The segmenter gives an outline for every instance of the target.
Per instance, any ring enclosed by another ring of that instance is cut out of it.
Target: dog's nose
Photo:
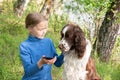
[[[59,44],[58,46],[62,51],[63,47],[63,44]]]

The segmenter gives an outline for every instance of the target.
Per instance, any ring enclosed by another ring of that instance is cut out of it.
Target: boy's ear
[[[31,27],[26,28],[30,30],[33,28]]]
[[[27,28],[29,32],[31,32],[33,28],[31,27],[29,27]]]

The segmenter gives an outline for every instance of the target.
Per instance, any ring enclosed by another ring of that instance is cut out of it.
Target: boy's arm
[[[41,67],[38,67],[38,63],[33,64],[32,62],[31,64],[31,58],[29,53],[26,48],[22,45],[20,45],[20,56],[22,60],[23,65],[25,74],[27,75],[25,76],[29,76],[27,77],[34,75],[35,74],[42,69],[42,65]]]
[[[63,62],[64,56],[61,52],[61,56],[60,54],[59,57],[56,51],[56,49],[52,41],[53,40],[50,40],[51,46],[51,51],[53,52],[50,52],[54,54],[53,55],[57,57],[57,59],[55,63],[54,64],[55,66],[59,67],[63,64],[64,60]]]
[[[60,56],[57,56],[57,59],[55,63],[54,62],[55,66],[59,67],[63,64],[64,60],[63,62],[64,56],[62,53]]]

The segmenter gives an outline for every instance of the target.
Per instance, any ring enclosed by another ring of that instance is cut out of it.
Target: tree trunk
[[[14,10],[15,14],[19,17],[21,17],[28,4],[30,1],[31,0],[17,0],[17,1],[14,5]]]
[[[54,6],[54,0],[45,0],[44,4],[40,12],[42,14],[45,16],[47,17],[45,18],[49,18],[50,12],[51,14],[51,10]]]
[[[54,4],[54,0],[36,0],[38,1],[36,2],[41,5],[42,4],[42,9],[40,10],[40,14],[41,13],[45,16],[47,17],[45,18],[48,18],[51,12],[52,7],[53,9]],[[30,1],[31,0],[17,0],[16,4],[15,2],[14,10],[15,14],[19,17],[22,17],[22,15],[25,10],[27,6]],[[41,3],[41,4],[40,4],[40,3]]]
[[[120,12],[120,0],[115,0],[117,1],[113,1],[111,4],[111,5],[106,13],[105,17],[99,31],[98,38],[96,39],[98,39],[96,44],[98,56],[99,56],[101,61],[106,62],[108,62],[110,58],[110,56],[112,52],[112,50],[114,46],[116,40],[117,34],[120,28],[120,23],[117,22],[118,18],[117,14]]]

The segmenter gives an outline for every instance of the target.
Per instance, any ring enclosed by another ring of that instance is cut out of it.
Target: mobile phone
[[[48,60],[54,59],[51,57],[43,57]]]

